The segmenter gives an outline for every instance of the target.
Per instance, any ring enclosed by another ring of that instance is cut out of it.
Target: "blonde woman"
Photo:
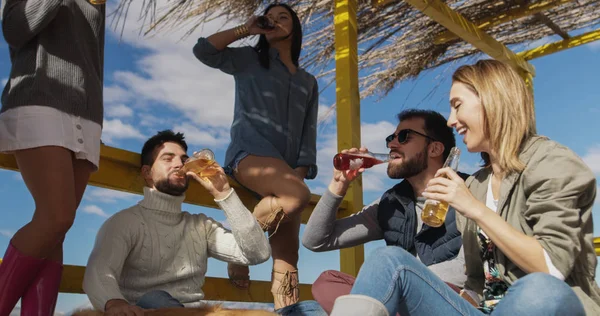
[[[569,149],[536,133],[533,97],[525,83],[511,67],[498,61],[484,60],[473,65],[460,67],[454,74],[450,97],[451,112],[448,122],[462,137],[469,152],[481,152],[485,166],[465,182],[451,169],[440,169],[423,194],[427,198],[448,202],[456,210],[458,227],[462,234],[466,265],[467,281],[459,297],[413,257],[401,249],[381,251],[366,261],[358,276],[352,294],[369,296],[381,302],[390,314],[399,311],[401,315],[583,315],[600,315],[600,290],[594,280],[597,261],[593,245],[592,208],[596,193],[596,183],[594,175],[578,156]],[[339,304],[338,313],[344,307]]]
[[[9,78],[2,94],[2,107],[0,111],[0,152],[14,154],[23,179],[36,205],[32,220],[17,231],[9,243],[0,266],[0,316],[8,315],[21,298],[21,315],[53,315],[62,273],[62,246],[64,238],[74,221],[77,208],[84,193],[90,174],[98,169],[103,115],[103,67],[105,23],[105,4],[98,0],[3,0],[2,23],[3,35],[9,47],[11,66]]]

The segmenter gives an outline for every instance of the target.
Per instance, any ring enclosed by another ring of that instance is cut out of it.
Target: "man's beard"
[[[428,165],[428,156],[427,147],[425,147],[423,151],[419,153],[413,158],[409,160],[403,161],[401,165],[388,164],[387,175],[392,179],[404,179],[412,177],[418,174],[427,169]]]
[[[186,178],[185,184],[172,183],[170,180],[171,174],[176,172],[172,172],[164,179],[158,180],[160,181],[155,182],[155,186],[156,190],[160,191],[160,192],[174,196],[180,196],[185,193],[189,185],[189,180]]]

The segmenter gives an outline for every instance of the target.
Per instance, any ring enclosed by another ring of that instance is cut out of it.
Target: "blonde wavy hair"
[[[525,141],[536,133],[535,112],[532,92],[527,86],[525,82],[513,68],[502,62],[495,60],[481,60],[474,64],[459,67],[452,76],[452,83],[458,82],[464,84],[478,96],[483,107],[484,117],[484,135],[489,140],[491,149],[498,158],[498,163],[503,173],[520,172],[524,170],[525,164],[519,160],[518,156]],[[481,153],[485,168],[490,166],[490,158],[489,153]]]

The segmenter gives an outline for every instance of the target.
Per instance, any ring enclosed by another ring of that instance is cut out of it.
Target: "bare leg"
[[[73,159],[74,182],[75,188],[75,194],[74,196],[76,204],[76,210],[79,206],[81,201],[88,184],[89,178],[94,169],[94,167],[92,163],[86,160],[81,160]],[[62,263],[63,261],[63,254],[62,241],[59,246],[55,249],[49,258],[50,260]],[[64,241],[64,237],[62,240]]]
[[[264,197],[256,206],[253,213],[258,220],[262,223],[269,224],[269,229],[275,227],[277,223],[267,223],[268,219],[276,208],[281,208],[286,215],[283,219],[284,222],[288,221],[288,218],[300,213],[308,204],[310,200],[310,191],[307,186],[294,170],[283,161],[275,158],[254,156],[250,155],[242,160],[239,164],[235,177],[241,184]]]
[[[36,207],[32,220],[18,231],[12,239],[7,254],[10,250],[11,259],[4,264],[0,278],[4,283],[0,288],[4,301],[0,305],[1,315],[6,309],[11,310],[18,298],[23,296],[22,309],[26,314],[53,313],[62,267],[62,244],[66,233],[73,223],[77,206],[80,201],[92,168],[74,160],[71,151],[57,146],[42,147],[18,151],[15,156],[23,178],[35,202]],[[44,258],[59,262],[61,265],[53,264]],[[18,281],[17,285],[12,281]]]
[[[18,231],[12,239],[12,244],[23,253],[30,256],[40,258],[46,258],[52,255],[62,242],[66,233],[72,225],[74,220],[77,206],[75,185],[74,162],[72,152],[62,147],[48,146],[18,151],[15,155],[23,178],[35,202],[36,208],[32,220]]]
[[[301,217],[299,213],[288,222],[281,224],[280,230],[276,236],[270,239],[273,259],[272,287],[271,292],[273,292],[275,309],[279,309],[298,302],[299,298],[298,277],[298,268],[297,270],[299,243],[299,233],[301,221]]]
[[[297,299],[296,290],[285,298],[280,294],[283,277],[277,274],[297,270],[299,240],[300,214],[310,201],[310,191],[298,174],[283,161],[275,158],[251,156],[251,155],[241,161],[236,172],[235,177],[241,184],[264,197],[256,206],[253,213],[264,229],[276,234],[270,239],[274,261],[273,292],[275,296],[275,307],[280,308],[295,303]],[[230,264],[228,268],[230,277],[241,279],[248,275],[248,267]],[[237,285],[241,288],[248,283],[240,280]],[[297,272],[294,272],[295,280],[297,285]],[[288,284],[284,282],[284,287]]]

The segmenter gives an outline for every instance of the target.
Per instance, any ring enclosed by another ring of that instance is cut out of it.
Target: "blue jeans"
[[[394,315],[398,312],[401,316],[416,315],[483,315],[483,313],[462,298],[412,255],[400,247],[384,247],[376,250],[365,261],[357,277],[351,293],[369,296],[378,300],[384,304],[390,315]],[[543,315],[585,315],[583,307],[577,296],[566,283],[548,274],[542,273],[531,273],[515,282],[509,289],[504,297],[495,308],[492,315],[526,315],[530,316]]]
[[[283,316],[327,316],[327,314],[316,301],[312,300],[307,301],[302,301],[295,304],[290,305],[277,310],[274,312]]]
[[[185,307],[177,299],[173,298],[170,294],[165,291],[159,290],[155,290],[145,294],[137,301],[136,305],[141,308],[147,309],[169,308],[174,307]]]

